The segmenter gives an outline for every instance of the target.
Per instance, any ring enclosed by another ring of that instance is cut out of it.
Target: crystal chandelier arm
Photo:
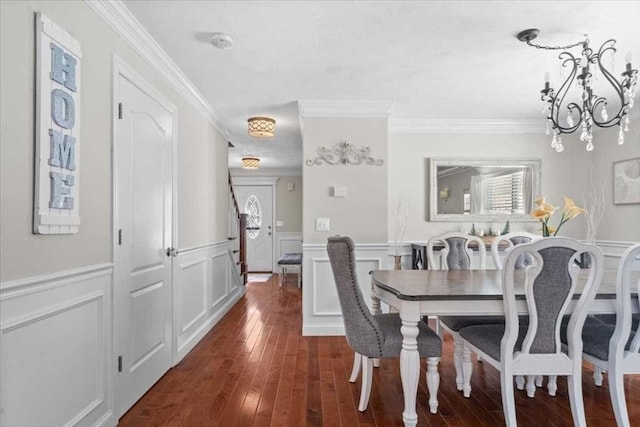
[[[565,67],[569,64],[571,64],[571,69],[568,77],[562,84],[555,97],[549,101],[552,105],[547,118],[552,122],[553,128],[557,130],[559,134],[566,133],[571,133],[578,129],[582,121],[582,109],[577,103],[571,103],[567,105],[567,110],[572,113],[576,109],[579,118],[573,126],[561,126],[559,117],[565,97],[567,94],[575,79],[577,72],[577,60],[570,52],[563,52],[558,56],[562,61],[562,66]]]
[[[600,71],[608,82],[613,87],[620,102],[620,107],[615,115],[611,119],[600,121],[595,113],[598,108],[603,108],[608,105],[608,101],[603,97],[596,98],[592,105],[592,110],[593,114],[592,118],[594,123],[600,127],[611,127],[619,124],[626,111],[626,105],[622,86],[612,74],[606,69],[602,63],[602,59],[604,54],[609,51],[615,54],[616,50],[614,46],[616,40],[610,39],[603,44],[594,59]]]

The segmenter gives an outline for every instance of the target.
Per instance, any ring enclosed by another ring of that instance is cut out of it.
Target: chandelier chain
[[[552,50],[564,50],[583,45],[588,39],[585,38],[585,40],[569,45],[565,46],[545,46],[533,43],[529,40],[526,41],[526,44],[529,46],[537,48],[535,49]]]

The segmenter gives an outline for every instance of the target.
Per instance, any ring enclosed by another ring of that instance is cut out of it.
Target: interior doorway
[[[114,341],[116,376],[116,415],[118,419],[172,366],[172,259],[174,192],[174,164],[176,108],[120,60],[114,57],[113,73],[114,119],[113,145],[114,279]]]

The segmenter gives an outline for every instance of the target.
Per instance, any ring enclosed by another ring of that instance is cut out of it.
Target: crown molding
[[[194,85],[131,12],[120,0],[85,0],[86,4],[101,18],[155,70],[198,112],[204,116],[222,135],[226,135],[226,128],[223,124],[220,116]]]
[[[255,177],[272,177],[295,176],[302,176],[302,168],[261,168],[257,170],[248,170],[240,168],[229,168],[230,173],[232,177],[248,177],[246,176]]]
[[[347,118],[374,118],[378,117],[387,118],[390,116],[393,102],[383,101],[298,101],[300,117]]]
[[[490,119],[486,120],[476,119],[390,119],[390,133],[429,133],[454,134],[544,134],[546,130],[546,120],[498,120]]]

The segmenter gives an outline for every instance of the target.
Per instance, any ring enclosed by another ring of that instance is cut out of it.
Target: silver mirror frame
[[[428,182],[427,187],[429,190],[428,220],[433,221],[470,222],[515,221],[536,221],[527,213],[523,215],[519,214],[515,215],[493,214],[437,214],[437,207],[438,199],[437,170],[437,166],[468,166],[472,167],[491,166],[522,166],[531,167],[533,171],[531,202],[532,207],[535,198],[540,195],[541,171],[541,159],[537,158],[486,158],[482,159],[474,158],[429,158]]]

